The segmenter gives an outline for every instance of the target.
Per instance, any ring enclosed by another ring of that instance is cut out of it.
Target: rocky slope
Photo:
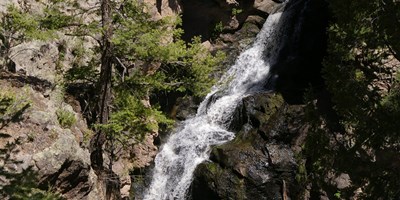
[[[50,188],[54,188],[66,198],[71,199],[101,199],[103,189],[98,184],[98,178],[90,166],[89,151],[81,146],[86,143],[92,131],[87,128],[86,123],[81,114],[77,113],[72,106],[64,102],[64,95],[59,87],[55,86],[35,77],[10,73],[6,72],[1,72],[0,77],[1,92],[11,92],[15,95],[17,100],[14,104],[28,103],[26,109],[21,110],[20,116],[6,124],[0,130],[5,137],[2,137],[0,141],[1,148],[6,148],[7,143],[21,142],[14,148],[18,149],[10,156],[14,159],[21,162],[11,167],[17,172],[26,169],[30,166],[33,166],[32,170],[37,171],[39,176],[39,184],[40,188],[46,190]],[[60,112],[70,113],[75,120],[75,122],[67,126],[60,121]],[[4,166],[8,168],[12,166]]]
[[[65,199],[106,199],[106,186],[104,180],[92,169],[90,161],[89,142],[94,133],[88,127],[87,122],[83,115],[87,109],[84,104],[73,96],[67,93],[63,79],[66,71],[76,64],[83,65],[91,60],[93,53],[90,49],[97,44],[90,38],[81,39],[69,36],[62,36],[50,42],[32,41],[24,42],[11,47],[10,51],[12,66],[6,71],[0,70],[0,86],[2,95],[15,95],[18,101],[12,106],[17,107],[23,103],[27,103],[26,107],[17,111],[18,120],[7,120],[1,127],[0,149],[8,149],[7,144],[16,144],[16,151],[12,151],[10,155],[14,162],[10,163],[13,167],[1,163],[1,167],[16,173],[29,169],[34,173],[38,173],[39,179],[39,188],[45,190],[51,190],[60,194]],[[133,168],[139,168],[149,165],[158,150],[153,141],[158,133],[148,133],[142,143],[133,146],[130,152],[124,152],[120,159],[114,163],[113,169],[120,183],[117,189],[120,198],[129,198],[131,177],[128,172]],[[27,9],[33,13],[41,13],[46,2],[31,1],[12,1],[0,3],[0,15],[7,11],[7,6],[13,3],[16,7]],[[80,6],[85,7],[95,6],[99,1],[79,1]],[[85,55],[77,58],[76,53],[80,48],[84,48]],[[62,117],[68,117],[72,120],[70,125],[65,126]],[[132,160],[130,154],[135,155]]]

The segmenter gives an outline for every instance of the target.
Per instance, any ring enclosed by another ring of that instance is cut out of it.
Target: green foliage
[[[114,31],[113,42],[116,57],[123,58],[124,63],[130,63],[136,60],[140,60],[145,62],[141,69],[136,71],[130,80],[134,84],[146,85],[148,90],[154,90],[177,91],[200,96],[206,94],[213,82],[210,74],[216,66],[222,61],[223,57],[222,52],[213,57],[201,44],[200,38],[195,38],[192,43],[186,44],[180,38],[183,30],[175,27],[182,22],[179,18],[168,18],[158,21],[151,20],[147,13],[143,13],[142,5],[131,2],[124,5],[124,9],[114,17],[119,24],[118,29]],[[149,65],[156,63],[153,67]]]
[[[243,12],[243,10],[241,9],[233,8],[232,11],[232,15],[235,16]]]
[[[106,144],[107,148],[106,149],[111,155],[111,163],[115,160],[119,160],[115,152],[119,152],[122,149],[129,150],[133,145],[141,142],[144,138],[146,134],[159,130],[159,125],[165,128],[170,128],[174,122],[174,121],[165,117],[166,116],[156,109],[145,105],[135,94],[124,89],[118,89],[116,93],[116,98],[114,102],[114,108],[109,121],[107,124],[97,124],[96,128],[106,134],[107,138]]]
[[[7,125],[9,123],[13,121],[18,121],[22,115],[30,106],[30,102],[26,100],[25,96],[19,95],[18,96],[14,93],[4,88],[4,90],[0,91],[0,129]]]
[[[67,84],[79,83],[90,84],[92,85],[97,82],[99,76],[99,72],[98,71],[95,67],[97,62],[96,60],[92,60],[86,65],[81,66],[77,65],[75,65],[71,68],[65,73],[64,78],[65,79]]]
[[[78,42],[71,52],[75,58],[70,69],[64,73],[64,77],[68,91],[75,90],[82,99],[88,103],[87,107],[94,110],[98,109],[98,103],[92,99],[99,99],[98,90],[102,84],[98,69],[101,64],[105,41],[111,41],[111,46],[112,80],[111,84],[112,94],[111,111],[108,123],[95,125],[96,129],[101,133],[105,133],[107,138],[105,150],[111,155],[111,163],[119,147],[126,148],[141,141],[145,135],[151,132],[170,128],[174,122],[161,113],[156,101],[153,105],[145,105],[143,101],[161,92],[165,94],[172,93],[178,93],[182,95],[202,96],[206,94],[214,82],[212,74],[216,66],[224,59],[224,55],[219,52],[212,54],[201,44],[200,38],[195,38],[192,42],[187,43],[180,39],[183,33],[183,29],[177,28],[181,23],[180,17],[170,17],[155,21],[146,11],[145,4],[135,0],[121,1],[111,1],[112,9],[110,13],[112,24],[112,28],[102,26],[101,17],[101,7],[85,8],[75,1],[65,0],[51,0],[44,3],[45,7],[42,15],[34,15],[28,12],[25,14],[17,9],[11,10],[9,19],[14,20],[8,24],[12,27],[17,26],[15,35],[22,36],[18,42],[22,42],[22,38],[31,39],[47,39],[63,34],[85,40],[89,37],[98,42],[92,50],[94,58],[88,62],[81,59],[88,51],[84,44]],[[74,115],[64,110],[57,110],[57,115],[60,125],[65,128],[71,127],[76,121]],[[66,57],[67,50],[65,45],[60,45],[58,67],[62,68],[61,63]],[[111,34],[106,36],[105,32],[112,29]],[[98,116],[92,116],[95,120]]]
[[[70,128],[76,123],[76,119],[75,114],[66,110],[60,109],[56,111],[57,118],[60,125],[64,128]]]
[[[155,91],[165,91],[167,92],[176,91],[196,96],[202,96],[207,93],[215,81],[214,81],[210,75],[216,66],[223,60],[224,56],[221,52],[215,56],[211,56],[201,45],[199,39],[195,39],[195,41],[187,46],[182,41],[166,46],[166,50],[170,52],[168,60],[163,60],[157,71],[147,75],[140,71],[137,71],[138,75],[137,74],[126,80],[133,85],[143,85],[143,88],[150,92]]]
[[[73,57],[72,66],[71,68],[67,70],[64,74],[64,80],[69,84],[83,83],[85,84],[94,85],[97,81],[99,77],[99,73],[97,68],[99,65],[99,60],[94,55],[91,60],[87,61],[86,59],[93,54],[94,50],[86,48],[83,39],[76,39],[78,40],[75,45],[72,46],[70,51]]]
[[[382,13],[381,11],[385,6],[381,5],[381,1],[369,1],[368,3],[361,1],[353,1],[345,6],[345,1],[337,0],[330,3],[337,19],[330,27],[329,31],[330,41],[328,50],[330,55],[325,59],[325,66],[324,71],[327,84],[329,89],[333,95],[336,110],[343,119],[343,125],[353,129],[355,128],[360,130],[359,135],[365,139],[375,134],[372,126],[380,127],[376,122],[381,120],[380,118],[383,107],[381,102],[385,99],[395,100],[389,97],[383,98],[382,93],[377,87],[374,87],[373,82],[380,79],[375,75],[378,73],[385,73],[384,66],[389,55],[393,53],[387,49],[388,42],[385,38],[394,36],[388,35],[386,31],[376,28],[382,26],[382,21],[378,20],[388,15],[392,15],[392,23],[398,23],[396,20],[397,13]],[[391,92],[396,94],[396,88]],[[396,44],[389,44],[389,46],[396,46]],[[396,7],[400,6],[397,2]]]
[[[11,4],[7,9],[7,12],[3,18],[2,23],[3,27],[2,32],[18,37],[19,40],[24,40],[22,39],[26,37],[29,38],[33,38],[38,35],[38,31],[37,29],[39,25],[36,18],[28,13],[26,13],[18,8]]]
[[[67,42],[63,41],[58,45],[58,52],[59,50],[58,57],[58,58],[56,62],[56,70],[60,71],[65,67],[62,64],[62,63],[65,59],[65,55],[67,50],[66,43]]]
[[[55,19],[51,22],[43,21],[43,17],[37,14],[30,13],[30,10],[26,8],[17,8],[14,4],[10,4],[7,8],[7,12],[0,16],[0,58],[3,59],[3,67],[9,67],[11,57],[10,52],[11,48],[16,46],[26,41],[33,40],[47,40],[52,39],[57,37],[56,32],[56,28],[60,28],[57,26],[49,26],[53,23],[60,23],[58,20],[64,21],[60,18]]]
[[[218,38],[219,36],[223,31],[224,27],[222,21],[221,21],[217,23],[216,23],[212,32],[211,37],[214,40]]]
[[[147,106],[131,93],[125,90],[121,90],[117,92],[116,97],[114,104],[115,108],[111,116],[108,124],[100,124],[96,126],[106,132],[112,135],[122,141],[125,141],[130,139],[135,140],[135,142],[141,141],[145,133],[151,132],[159,129],[158,124],[163,124],[169,127],[172,125],[173,121],[165,117],[161,112],[156,109]]]
[[[53,6],[50,7],[46,7],[43,12],[44,12],[44,16],[41,17],[39,21],[41,27],[46,30],[58,30],[62,28],[66,27],[72,24],[73,23],[78,23],[74,20],[76,20],[75,16],[65,15],[62,8],[58,8]]]
[[[50,29],[47,22],[45,23],[41,21],[43,21],[41,16],[32,13],[28,10],[23,10],[18,8],[12,4],[10,4],[7,9],[7,11],[2,19],[1,23],[2,27],[1,32],[6,35],[7,35],[9,40],[17,40],[18,42],[22,42],[26,39],[30,39],[45,40],[50,39],[56,37],[54,34],[54,29]]]
[[[303,161],[301,161],[298,166],[297,172],[295,178],[298,184],[303,185],[307,182],[307,174],[306,167]]]
[[[335,198],[340,199],[341,199],[341,193],[342,192],[338,191],[334,194]]]

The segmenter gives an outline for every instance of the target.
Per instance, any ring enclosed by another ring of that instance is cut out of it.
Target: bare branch
[[[127,68],[121,61],[118,57],[114,56],[114,57],[116,60],[120,65],[123,69],[122,75],[121,78],[122,82],[124,82],[124,78],[126,71],[127,73]]]

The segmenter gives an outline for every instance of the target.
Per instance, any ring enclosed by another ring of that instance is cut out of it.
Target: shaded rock
[[[255,0],[254,2],[254,6],[253,6],[256,10],[267,13],[272,13],[279,5],[276,3],[282,3],[281,1],[277,0],[278,1],[264,0]]]
[[[287,166],[295,166],[296,164],[296,162],[294,158],[294,154],[292,150],[288,145],[268,144],[266,144],[266,147],[265,147],[268,154],[268,156],[270,160],[270,164],[274,165]]]
[[[257,15],[264,18],[276,8],[279,4],[269,0],[248,1],[242,0],[235,1],[233,0],[204,0],[200,1],[194,0],[189,0],[187,1],[182,1],[181,7],[183,12],[182,18],[183,22],[183,28],[185,32],[182,38],[186,41],[190,41],[195,36],[201,36],[203,41],[208,40],[215,34],[215,28],[217,24],[221,24],[223,27],[223,33],[234,32],[239,29],[250,15]]]
[[[272,93],[260,93],[245,98],[240,109],[243,114],[236,114],[242,118],[242,123],[238,123],[239,130],[234,140],[218,146],[213,147],[210,157],[211,161],[200,164],[196,169],[194,175],[194,179],[191,186],[191,194],[193,199],[284,199],[285,194],[295,200],[300,190],[296,184],[295,176],[297,165],[292,146],[301,134],[299,130],[301,126],[296,125],[299,120],[300,111],[284,103],[282,96]]]
[[[340,175],[336,177],[333,181],[333,184],[339,189],[344,189],[350,186],[351,186],[351,180],[349,174],[343,173],[340,174]]]
[[[89,163],[85,163],[75,160],[69,160],[67,159],[61,166],[58,171],[45,177],[41,182],[43,188],[50,187],[57,188],[58,192],[62,193],[65,198],[70,199],[82,199],[87,198],[92,188],[94,183],[91,179],[96,176],[91,171]]]
[[[48,81],[44,80],[31,76],[20,75],[22,74],[20,73],[16,73],[18,74],[1,71],[0,72],[0,79],[4,80],[8,80],[11,85],[15,87],[22,87],[26,85],[30,85],[29,86],[36,91],[44,93],[44,92],[49,91],[50,88],[54,87],[53,84]]]
[[[172,117],[180,121],[182,121],[191,117],[195,115],[197,111],[198,107],[198,102],[199,100],[194,97],[179,97],[176,101],[176,103],[172,110],[171,114],[171,118]]]
[[[328,6],[325,1],[313,0],[300,0],[298,1],[289,1],[285,9],[284,15],[289,15],[284,37],[286,37],[278,56],[277,63],[271,67],[271,73],[277,75],[276,86],[277,91],[281,93],[287,102],[293,104],[302,104],[304,91],[311,86],[319,90],[323,85],[323,80],[321,76],[322,60],[325,54],[327,37],[326,33],[326,29],[328,21]]]
[[[182,11],[180,3],[178,0],[144,0],[144,3],[148,5],[148,12],[153,18],[157,20],[167,16],[175,16]]]
[[[244,188],[244,181],[242,180],[230,171],[222,168],[215,163],[201,163],[196,169],[193,182],[191,186],[192,196],[192,200],[201,200],[230,199],[245,199],[243,192]]]
[[[46,97],[41,93],[33,89],[33,86],[27,85],[24,87],[15,87],[10,83],[8,79],[0,79],[0,85],[5,91],[9,90],[13,91],[17,98],[30,102],[29,108],[22,113],[20,121],[10,123],[1,129],[1,132],[11,136],[0,138],[0,148],[4,148],[7,142],[12,142],[18,140],[22,143],[17,145],[17,150],[11,156],[21,162],[14,166],[17,172],[30,167],[39,174],[39,184],[42,189],[51,189],[57,191],[64,197],[68,199],[102,199],[103,195],[101,186],[98,183],[98,177],[90,167],[89,152],[80,146],[82,132],[88,130],[84,122],[82,122],[82,116],[72,110],[71,106],[66,105],[60,97],[60,92],[57,87],[52,91],[48,91],[48,96]],[[57,109],[63,109],[73,113],[81,126],[79,127],[73,125],[70,129],[65,129],[60,126],[58,122],[56,113]]]

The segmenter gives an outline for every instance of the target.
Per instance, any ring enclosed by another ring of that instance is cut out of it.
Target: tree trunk
[[[108,123],[110,112],[110,107],[112,100],[112,77],[113,55],[113,46],[110,40],[111,40],[113,34],[112,19],[112,0],[102,0],[101,3],[102,25],[103,31],[101,48],[102,52],[101,57],[101,67],[100,76],[98,82],[98,94],[99,94],[97,107],[96,111],[97,115],[96,119],[97,123],[104,124]],[[103,158],[103,146],[107,139],[105,131],[98,131],[91,141],[91,164],[99,178],[104,181],[106,192],[106,199],[120,199],[119,188],[119,178],[112,170],[112,166],[108,169],[103,166],[104,159]]]
[[[112,59],[113,61],[112,48],[113,50],[112,44],[110,41],[113,33],[112,22],[112,11],[111,4],[110,0],[103,0],[101,5],[102,17],[102,21],[104,30],[102,42],[103,44],[102,49],[100,78],[99,82],[100,86],[100,93],[101,95],[99,99],[99,120],[98,118],[99,123],[104,124],[108,122],[109,115],[110,111],[111,95],[111,89],[112,67]]]
[[[97,111],[97,123],[104,124],[108,122],[110,111],[111,97],[112,63],[112,48],[112,44],[110,41],[113,33],[112,22],[112,9],[110,0],[102,0],[101,2],[102,22],[102,26],[104,30],[102,40],[102,45],[101,66],[100,77],[98,83],[99,96],[98,100]],[[103,167],[103,157],[102,155],[103,151],[102,147],[106,139],[105,132],[99,131],[92,140],[91,143],[92,152],[91,159],[93,168],[102,169]]]

